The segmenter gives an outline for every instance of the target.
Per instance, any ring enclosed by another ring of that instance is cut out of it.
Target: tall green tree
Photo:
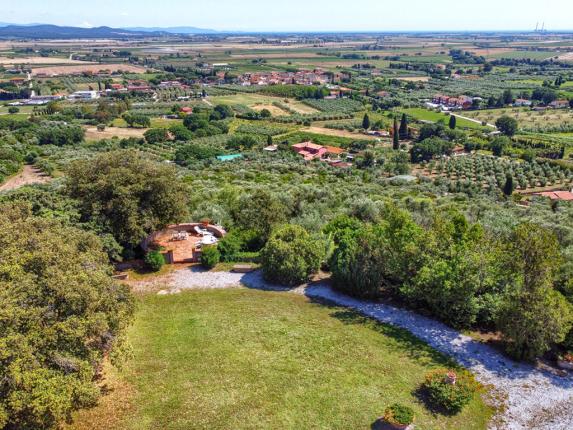
[[[125,352],[124,334],[132,316],[134,302],[127,286],[118,285],[111,277],[112,268],[98,238],[92,233],[70,227],[63,227],[60,222],[31,216],[29,206],[5,204],[0,206],[0,304],[0,428],[13,429],[48,429],[57,428],[66,421],[74,410],[95,405],[101,389],[95,383],[104,356],[109,355],[113,362]]]
[[[512,137],[517,132],[518,126],[518,122],[514,118],[507,116],[502,116],[496,120],[495,124],[499,131],[508,137]]]
[[[281,202],[276,195],[264,189],[260,188],[250,193],[244,195],[233,205],[232,214],[238,227],[243,229],[254,231],[259,239],[259,245],[262,247],[269,237],[274,227],[286,221],[287,209]]]
[[[503,189],[503,193],[507,196],[511,196],[513,193],[515,189],[515,183],[514,185],[513,175],[507,172],[506,176],[506,180]]]
[[[408,125],[407,114],[403,113],[401,118],[399,130],[399,136],[401,140],[407,139],[409,134],[408,129]]]
[[[456,128],[456,116],[454,115],[450,115],[449,122],[449,128],[453,130]]]
[[[502,156],[506,148],[510,146],[511,142],[508,137],[502,136],[500,136],[493,139],[490,144],[491,152],[492,150],[493,155],[500,157]]]
[[[366,130],[368,130],[370,127],[370,119],[368,115],[369,114],[365,114],[362,121],[362,128]]]
[[[398,118],[394,118],[393,127],[393,148],[394,150],[398,150],[399,148],[399,129],[397,119]]]
[[[513,234],[510,248],[507,252],[507,267],[510,274],[510,284],[502,305],[498,313],[497,325],[504,337],[508,353],[519,360],[531,360],[542,355],[556,343],[562,342],[571,328],[573,321],[573,307],[560,293],[553,289],[554,279],[560,264],[559,246],[555,235],[546,229],[535,224],[523,223],[516,228]]]
[[[119,244],[129,249],[136,248],[147,235],[170,224],[183,221],[187,214],[187,189],[178,178],[176,169],[163,163],[152,160],[135,150],[104,153],[93,158],[72,163],[67,172],[66,188],[69,195],[79,201],[82,221],[93,225],[102,232],[112,234]]]
[[[504,90],[502,97],[504,105],[509,105],[513,103],[513,95],[511,89],[508,89]]]

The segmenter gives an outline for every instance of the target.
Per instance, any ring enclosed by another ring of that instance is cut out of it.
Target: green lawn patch
[[[404,112],[418,120],[422,120],[436,122],[443,120],[447,124],[449,120],[449,116],[443,113],[430,110],[422,108],[408,108],[400,110],[400,113]],[[463,128],[476,129],[480,130],[485,129],[491,130],[491,128],[484,128],[481,124],[477,123],[458,117],[456,122],[458,127]],[[466,116],[466,112],[456,112],[457,116],[458,115]]]
[[[134,391],[116,429],[368,429],[389,405],[399,402],[414,409],[417,429],[485,429],[492,412],[478,396],[460,415],[453,417],[435,416],[427,411],[414,394],[428,370],[452,365],[451,361],[405,331],[369,320],[347,309],[312,303],[305,297],[293,294],[237,289],[186,292],[169,296],[146,295],[141,297],[136,319],[128,335],[134,350],[134,356],[119,376]],[[83,414],[92,414],[102,420],[96,408]]]

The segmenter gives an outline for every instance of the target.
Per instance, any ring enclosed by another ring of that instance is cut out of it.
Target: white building
[[[76,91],[68,97],[69,99],[82,100],[90,100],[97,99],[101,96],[100,95],[97,91]]]

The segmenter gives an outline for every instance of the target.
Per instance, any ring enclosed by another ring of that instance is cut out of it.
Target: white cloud
[[[88,28],[93,28],[94,26],[94,25],[87,21],[85,21],[80,24],[79,23],[79,27]]]

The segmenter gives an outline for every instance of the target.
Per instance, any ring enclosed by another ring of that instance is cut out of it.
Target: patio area
[[[165,256],[167,262],[171,264],[198,262],[200,258],[202,247],[216,244],[226,233],[222,227],[197,223],[172,225],[161,231],[154,233],[144,242],[143,247],[146,250],[150,248],[160,248]]]

